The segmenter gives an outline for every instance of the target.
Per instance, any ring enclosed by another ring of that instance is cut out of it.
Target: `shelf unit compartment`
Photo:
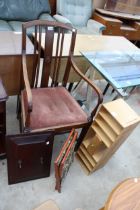
[[[81,148],[80,148],[77,153],[80,158],[88,170],[88,171],[92,171],[94,167],[92,166],[86,157],[86,155],[85,157],[81,150]]]
[[[89,175],[91,171],[87,168],[83,161],[80,157],[78,153],[76,153],[76,157],[80,164],[83,169],[87,175]]]
[[[93,154],[96,148],[97,148],[103,143],[101,139],[96,135],[95,135],[93,139],[91,139],[93,140],[89,142],[91,143],[87,146],[87,150],[91,156]],[[84,142],[83,141],[83,143],[84,143]]]
[[[87,148],[88,153],[89,153],[96,162],[96,163],[99,162],[102,157],[108,149],[104,143],[96,136],[95,137],[92,142]]]
[[[83,142],[84,147],[87,148],[88,146],[89,145],[90,145],[93,140],[93,138],[94,138],[96,134],[94,130],[93,129],[89,129],[87,133]]]
[[[99,114],[109,125],[110,127],[111,125],[111,127],[117,135],[120,135],[121,131],[122,133],[123,128],[121,126],[113,117],[104,107],[102,107]]]
[[[96,133],[97,135],[102,141],[106,146],[107,147],[109,148],[113,142],[112,142],[108,136],[106,134],[96,122],[92,125],[92,127]]]
[[[93,167],[95,167],[96,163],[96,162],[88,152],[88,150],[86,150],[84,146],[83,147],[83,143],[80,147],[80,149],[85,156],[88,160],[92,166]]]
[[[97,163],[101,160],[105,153],[107,152],[108,148],[105,148],[107,147],[103,144],[105,143],[101,143],[99,147],[97,147],[93,154],[92,155],[92,156]]]
[[[116,134],[112,128],[112,126],[111,126],[99,115],[96,119],[95,121],[102,129],[113,142],[115,141],[118,135]]]

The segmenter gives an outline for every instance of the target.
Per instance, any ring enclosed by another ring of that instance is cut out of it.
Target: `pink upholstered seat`
[[[80,124],[87,123],[87,117],[86,113],[82,110],[78,103],[74,100],[68,91],[63,87],[58,87],[54,88],[50,87],[52,88],[40,88],[32,89],[33,106],[33,110],[30,114],[30,128],[34,130],[34,129],[51,128],[59,127],[63,126],[66,127],[70,125]],[[22,90],[22,94],[25,110],[27,107],[26,92]]]

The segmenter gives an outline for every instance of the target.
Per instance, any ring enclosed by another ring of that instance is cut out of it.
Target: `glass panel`
[[[104,51],[100,52],[96,52],[92,51],[93,52],[82,52],[82,53],[93,66],[102,74],[104,78],[117,88],[131,87],[133,86],[140,85],[140,51],[134,52],[118,52],[120,51],[108,52]]]

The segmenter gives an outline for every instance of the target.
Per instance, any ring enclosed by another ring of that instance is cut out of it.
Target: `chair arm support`
[[[39,20],[46,20],[51,21],[55,21],[55,20],[50,14],[46,13],[42,13],[39,17]]]
[[[70,20],[63,16],[58,14],[54,15],[53,18],[57,21],[67,25],[72,26],[72,24]]]
[[[92,119],[94,117],[99,106],[103,101],[103,96],[99,88],[93,84],[93,83],[90,79],[85,76],[77,66],[72,55],[70,57],[72,66],[74,70],[83,80],[87,82],[90,87],[91,85],[91,87],[96,93],[98,98],[97,100],[97,104],[93,110],[92,109],[91,115]]]
[[[92,19],[89,19],[87,23],[87,28],[91,30],[95,31],[100,34],[102,34],[102,31],[106,29],[105,25],[102,24]]]
[[[25,88],[27,95],[27,101],[28,105],[27,110],[28,108],[28,113],[32,112],[32,105],[33,107],[32,102],[32,94],[29,81],[27,70],[26,60],[26,56],[24,54],[22,57],[22,62],[23,72],[23,76],[24,80]]]

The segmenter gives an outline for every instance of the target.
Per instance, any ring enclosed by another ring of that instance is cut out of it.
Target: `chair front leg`
[[[77,140],[76,146],[75,147],[75,151],[77,151],[81,144],[88,130],[92,123],[93,122],[89,122],[86,126],[83,127],[81,132]]]

